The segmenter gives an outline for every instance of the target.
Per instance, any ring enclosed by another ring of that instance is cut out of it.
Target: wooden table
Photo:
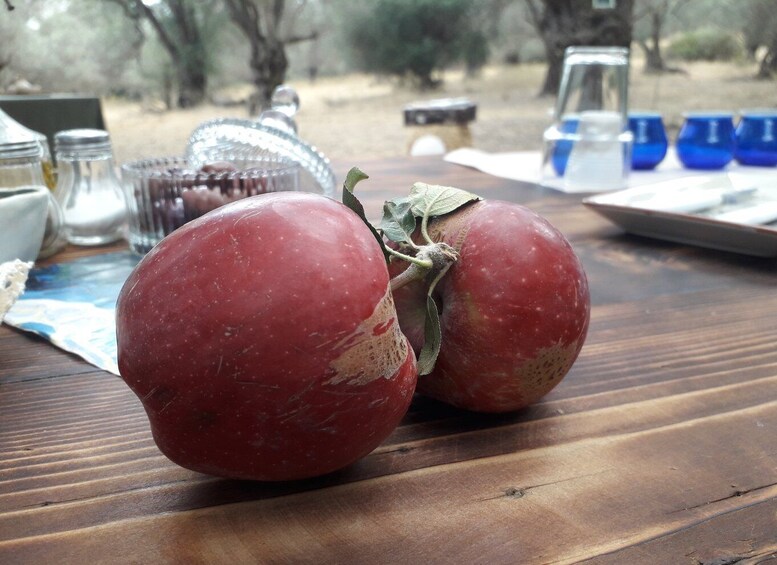
[[[572,242],[587,268],[594,303],[589,337],[577,362],[563,383],[536,405],[512,415],[487,416],[464,413],[418,396],[400,427],[375,452],[346,470],[314,480],[277,484],[228,481],[189,472],[169,462],[155,447],[140,403],[119,378],[95,369],[39,339],[2,326],[0,339],[0,563],[566,563],[590,559],[606,563],[759,563],[777,558],[777,262],[627,236],[580,204],[580,198],[492,177],[433,159],[399,159],[358,163],[372,178],[358,187],[370,215],[376,217],[383,199],[407,190],[414,180],[460,186],[485,196],[523,202],[549,218]]]

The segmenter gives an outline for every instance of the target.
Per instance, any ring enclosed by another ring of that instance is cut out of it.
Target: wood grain
[[[492,416],[470,414],[418,396],[400,426],[376,451],[346,470],[314,480],[272,484],[222,480],[190,472],[169,462],[155,447],[142,406],[120,379],[98,370],[32,336],[0,326],[0,563],[575,563],[759,563],[777,559],[777,263],[626,236],[580,205],[578,198],[491,177],[432,159],[397,159],[359,164],[372,177],[356,189],[372,218],[379,214],[382,201],[406,190],[414,180],[458,185],[490,197],[520,201],[543,213],[569,237],[586,266],[594,298],[590,333],[580,357],[560,386],[536,404],[515,414]],[[82,254],[70,249],[59,261]]]

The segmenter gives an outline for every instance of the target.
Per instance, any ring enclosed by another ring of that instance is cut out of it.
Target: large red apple
[[[181,466],[208,474],[244,479],[283,480],[316,476],[344,467],[374,449],[397,426],[411,400],[416,380],[415,356],[399,329],[384,258],[372,234],[358,216],[339,203],[318,195],[285,192],[254,197],[221,207],[173,232],[144,257],[121,290],[117,306],[118,362],[122,377],[143,402],[155,441],[163,453]]]
[[[433,241],[447,243],[458,252],[458,258],[440,280],[433,293],[440,315],[441,347],[432,373],[419,377],[417,389],[422,393],[465,409],[486,412],[502,412],[520,409],[536,401],[557,385],[568,372],[581,350],[589,325],[590,299],[586,275],[578,258],[564,236],[545,219],[523,206],[499,201],[477,201],[465,205],[454,212],[431,219],[427,230]],[[418,353],[424,341],[427,279],[407,284],[394,292],[402,328]]]

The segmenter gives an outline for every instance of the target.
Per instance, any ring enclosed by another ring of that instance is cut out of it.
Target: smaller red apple
[[[524,206],[498,201],[478,201],[465,204],[454,211],[428,220],[428,234],[433,242],[449,244],[459,255],[439,281],[432,294],[439,311],[441,346],[433,371],[419,377],[417,391],[461,408],[484,412],[501,412],[517,410],[535,402],[555,387],[570,370],[584,343],[590,318],[590,297],[586,275],[582,265],[566,238],[545,219]],[[427,280],[415,280],[394,291],[401,326],[417,353],[421,351],[425,336]],[[421,235],[416,231],[414,239],[421,243]],[[392,265],[392,275],[402,269]]]

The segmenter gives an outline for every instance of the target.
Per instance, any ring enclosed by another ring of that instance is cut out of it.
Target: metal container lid
[[[58,155],[66,156],[70,155],[85,156],[89,156],[102,155],[106,153],[110,153],[112,149],[109,135],[107,131],[98,129],[87,129],[74,129],[57,132],[54,137],[55,151]]]
[[[40,159],[41,155],[41,147],[39,142],[34,140],[23,141],[0,144],[0,159],[4,160],[32,158]]]
[[[404,115],[405,125],[425,125],[451,123],[464,124],[475,121],[477,105],[468,99],[464,98],[446,98],[410,103],[404,107]]]

